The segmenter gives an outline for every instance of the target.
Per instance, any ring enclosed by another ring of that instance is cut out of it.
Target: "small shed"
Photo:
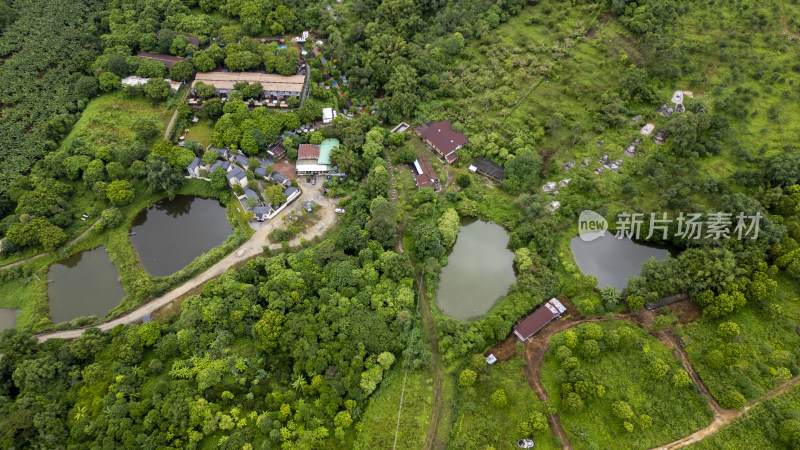
[[[494,162],[482,157],[477,157],[473,163],[473,165],[476,169],[477,172],[489,177],[497,181],[503,181],[504,177],[504,167]]]
[[[525,341],[535,334],[551,321],[561,316],[566,310],[563,304],[555,298],[554,297],[517,324],[514,328],[514,332],[520,341]]]

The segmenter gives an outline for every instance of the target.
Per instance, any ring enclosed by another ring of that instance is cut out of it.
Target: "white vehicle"
[[[335,208],[334,212],[338,214],[344,214],[345,212],[345,210],[341,208]]]

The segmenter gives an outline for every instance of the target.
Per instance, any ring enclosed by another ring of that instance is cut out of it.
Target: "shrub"
[[[507,404],[507,397],[503,389],[497,389],[492,393],[491,398],[491,404],[496,408],[504,408]]]
[[[742,394],[737,391],[730,391],[725,394],[720,403],[724,407],[730,409],[735,409],[740,410],[744,408],[746,402],[745,398]]]
[[[632,408],[627,402],[623,401],[615,401],[612,406],[612,413],[618,418],[623,419],[627,419],[632,418],[634,414]]]
[[[648,371],[651,377],[655,379],[659,379],[666,375],[670,368],[668,364],[661,359],[655,359],[649,364]]]
[[[717,333],[718,336],[725,341],[730,341],[741,333],[738,325],[733,322],[723,322],[718,326]]]
[[[466,387],[472,386],[476,380],[477,376],[475,372],[469,369],[464,369],[461,373],[459,377],[459,386]]]
[[[672,383],[675,387],[682,388],[687,387],[691,384],[691,380],[687,372],[682,369],[678,369],[673,375],[672,379]]]
[[[627,301],[628,307],[630,311],[637,311],[643,308],[645,303],[645,298],[642,296],[628,296]]]

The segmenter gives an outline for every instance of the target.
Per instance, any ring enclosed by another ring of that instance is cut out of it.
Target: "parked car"
[[[316,177],[313,177],[311,180],[311,184],[314,185],[316,184]]]
[[[334,212],[338,214],[343,214],[345,213],[345,209],[339,208],[335,208]]]
[[[308,213],[312,212],[312,204],[309,202],[306,203],[306,209]]]

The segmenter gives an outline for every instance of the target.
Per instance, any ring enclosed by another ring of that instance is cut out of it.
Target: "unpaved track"
[[[723,413],[717,414],[715,411],[715,417],[711,424],[704,428],[686,437],[681,439],[657,448],[659,450],[677,449],[686,447],[692,444],[696,443],[713,434],[726,425],[730,424],[737,419],[743,416],[751,409],[766,400],[770,399],[787,392],[800,384],[800,375],[788,381],[777,388],[764,394],[748,403],[741,411],[731,410],[723,410]]]
[[[17,265],[23,264],[30,261],[53,253],[52,251],[42,253],[20,260],[1,266],[0,267],[0,271]],[[102,220],[98,218],[92,225],[76,237],[69,241],[59,247],[59,249],[68,247],[77,241],[85,236],[94,229],[95,226]]]
[[[749,402],[741,411],[722,408],[697,373],[677,338],[671,331],[662,331],[657,333],[650,333],[661,342],[676,351],[684,368],[699,388],[700,393],[708,398],[714,417],[709,425],[683,438],[656,448],[660,450],[669,450],[683,448],[700,441],[744,415],[751,409],[764,401],[789,391],[800,384],[800,375]],[[525,342],[525,373],[527,381],[541,401],[548,401],[549,397],[541,382],[541,368],[544,356],[548,350],[550,337],[560,332],[583,323],[607,321],[603,316],[578,320],[568,317],[550,323],[532,338]],[[652,312],[644,310],[635,313],[615,314],[614,320],[631,320],[646,329],[645,324],[652,323]],[[553,433],[562,439],[562,449],[572,448],[556,414],[547,419]],[[507,339],[491,348],[490,353],[497,347],[510,345],[513,340]],[[516,354],[507,352],[502,352],[506,357],[500,360],[509,360]]]
[[[81,336],[87,328],[98,328],[103,331],[107,331],[120,324],[128,324],[139,323],[143,317],[151,314],[208,281],[221,275],[236,265],[263,253],[263,247],[269,245],[270,250],[280,248],[280,244],[269,244],[268,235],[271,231],[284,223],[282,217],[291,212],[293,208],[287,207],[281,214],[273,218],[252,235],[249,240],[223,259],[205,271],[169,292],[147,303],[112,320],[81,328],[51,332],[47,332],[35,335],[40,343],[52,339],[75,339]],[[306,183],[303,187],[301,196],[294,200],[293,205],[300,205],[307,201],[312,200],[323,206],[320,220],[311,228],[299,236],[290,241],[290,246],[299,245],[302,238],[310,239],[316,235],[320,235],[335,222],[335,214],[336,200],[323,196],[319,188]]]

